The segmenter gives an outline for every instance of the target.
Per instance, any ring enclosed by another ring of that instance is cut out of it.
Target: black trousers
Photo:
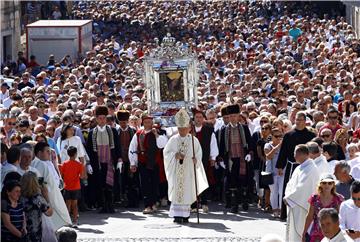
[[[249,166],[249,163],[246,162],[246,175],[239,175],[240,169],[240,158],[233,158],[232,161],[233,162],[231,170],[226,170],[225,184],[226,202],[231,204],[231,206],[237,206],[240,201],[244,203],[248,203],[250,199],[252,190],[253,182],[253,177],[252,172]]]
[[[139,163],[138,167],[140,176],[140,181],[142,194],[143,196],[144,204],[145,208],[148,207],[152,207],[157,202],[159,195],[159,170],[157,166],[155,165],[153,169],[150,169],[144,165]]]
[[[102,193],[102,188],[100,174],[100,170],[94,170],[93,174],[91,176],[89,173],[88,178],[88,182],[87,195],[88,206],[93,207],[99,207],[103,206]]]
[[[160,199],[167,198],[168,196],[168,184],[167,182],[163,182],[159,184],[159,197]]]

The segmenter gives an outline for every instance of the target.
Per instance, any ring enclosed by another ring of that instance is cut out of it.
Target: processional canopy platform
[[[198,105],[197,87],[199,76],[199,64],[197,56],[191,49],[181,43],[176,41],[169,33],[162,40],[160,45],[158,39],[155,39],[156,44],[156,48],[151,51],[144,59],[144,78],[147,91],[148,112],[156,117],[161,117],[165,126],[170,126],[174,124],[173,116],[181,108],[188,110],[192,107]]]

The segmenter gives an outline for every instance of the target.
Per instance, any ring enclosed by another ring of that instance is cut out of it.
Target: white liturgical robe
[[[71,224],[71,220],[64,200],[59,188],[58,184],[56,184],[56,180],[53,176],[52,172],[50,171],[48,166],[47,161],[43,161],[36,157],[35,158],[30,165],[37,169],[41,177],[43,177],[47,187],[49,196],[49,202],[54,211],[51,217],[53,224],[52,224],[54,231],[65,225]]]
[[[308,159],[299,166],[295,168],[294,172],[288,183],[286,187],[284,199],[285,199],[288,205],[287,225],[286,234],[286,241],[291,242],[297,242],[301,241],[302,235],[304,228],[306,217],[310,207],[308,200],[315,191],[319,181],[320,176],[320,172],[315,164],[312,159]]]
[[[196,201],[195,181],[194,170],[192,141],[192,137],[189,133],[186,137],[181,137],[178,133],[170,138],[164,149],[164,163],[165,171],[168,183],[168,196],[171,203],[169,216],[172,217],[178,216],[179,217],[190,217],[190,207],[192,203]],[[197,161],[196,166],[197,185],[198,195],[208,188],[208,184],[204,168],[202,162],[202,150],[198,139],[194,136],[194,143],[195,157]],[[182,165],[175,157],[175,154],[179,152],[185,155]]]

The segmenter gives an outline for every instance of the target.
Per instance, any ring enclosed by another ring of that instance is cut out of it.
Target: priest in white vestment
[[[300,164],[294,171],[286,187],[285,192],[284,200],[288,208],[287,225],[286,233],[286,237],[285,241],[290,242],[297,242],[302,241],[302,235],[304,228],[306,218],[310,205],[308,202],[309,197],[316,191],[316,188],[320,177],[320,173],[317,167],[311,158],[309,158],[309,150],[307,146],[303,144],[296,146],[294,153],[295,161]]]
[[[165,147],[163,152],[164,156],[164,163],[165,171],[168,183],[168,196],[171,203],[169,215],[170,217],[174,217],[176,223],[187,223],[190,216],[191,204],[195,202],[197,198],[196,196],[202,193],[206,189],[208,188],[208,184],[204,168],[202,162],[202,150],[199,142],[197,138],[188,133],[191,129],[190,124],[190,117],[184,109],[182,109],[176,114],[175,119],[178,130],[178,134],[172,136]],[[197,189],[197,195],[196,193],[195,185],[194,164],[196,168]],[[193,140],[194,144],[195,158],[193,154]]]
[[[320,175],[325,174],[332,174],[331,171],[330,167],[325,156],[321,153],[321,149],[319,145],[315,142],[311,141],[306,144],[308,147],[309,151],[309,155],[311,159],[313,159],[314,162],[318,169],[320,173]]]
[[[53,230],[55,231],[61,227],[65,225],[71,225],[71,219],[68,212],[65,202],[61,194],[59,187],[48,165],[48,161],[50,160],[50,148],[48,144],[43,142],[40,142],[35,145],[34,151],[35,155],[35,159],[32,161],[31,166],[37,169],[44,181],[44,184],[48,190],[50,204],[54,211],[53,215],[50,217],[52,222]]]

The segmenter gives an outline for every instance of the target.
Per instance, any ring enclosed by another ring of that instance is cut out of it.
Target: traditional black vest
[[[205,168],[209,165],[208,164],[210,157],[210,152],[211,146],[210,148],[211,141],[211,137],[214,131],[213,127],[203,125],[200,132],[196,132],[196,136],[198,139],[202,148],[202,161]]]

